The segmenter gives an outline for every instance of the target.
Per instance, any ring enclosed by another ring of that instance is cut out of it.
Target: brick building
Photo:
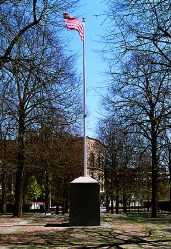
[[[100,193],[102,198],[100,199],[103,199],[103,195],[105,191],[104,186],[104,173],[105,153],[105,149],[103,144],[98,140],[93,138],[87,137],[86,141],[87,149],[87,176],[89,176],[93,178],[99,182],[100,186]],[[84,151],[83,153],[84,141],[83,143],[84,138],[82,137],[75,137],[74,139],[73,137],[73,142],[78,155],[79,156],[78,159],[82,168],[82,177],[84,174]]]
[[[99,182],[100,186],[100,192],[103,193],[104,191],[104,164],[105,152],[103,144],[99,141],[99,140],[87,137],[87,175],[95,179]]]

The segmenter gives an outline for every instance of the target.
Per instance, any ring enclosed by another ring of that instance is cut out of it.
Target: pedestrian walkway
[[[150,249],[152,248],[171,249],[171,219],[169,215],[158,219],[147,219],[141,218],[135,220],[126,215],[121,214],[113,215],[105,213],[101,213],[101,226],[70,227],[68,214],[64,215],[27,214],[23,215],[23,218],[14,218],[10,215],[4,216],[0,214],[0,248],[43,248],[78,248],[119,248],[128,249],[143,248]]]

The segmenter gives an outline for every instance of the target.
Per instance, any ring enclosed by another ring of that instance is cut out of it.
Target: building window
[[[89,160],[90,169],[90,173],[91,177],[94,177],[94,172],[95,162],[95,158],[93,153],[90,153]]]
[[[95,166],[95,158],[93,153],[90,153],[90,159],[89,157],[90,163],[90,169],[93,170]]]

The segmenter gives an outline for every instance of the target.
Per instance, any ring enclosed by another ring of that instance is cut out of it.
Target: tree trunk
[[[69,210],[68,203],[68,198],[66,198],[65,203],[65,213],[68,213],[68,208]]]
[[[113,200],[113,196],[111,196],[111,214],[115,213],[114,212]]]
[[[24,103],[25,102],[21,101],[19,107],[19,122],[18,141],[18,163],[16,176],[15,191],[15,196],[14,209],[13,216],[16,217],[21,217],[22,215],[23,197],[23,191],[24,173],[25,155],[25,146],[24,142],[25,128],[25,118]]]
[[[158,190],[158,168],[157,151],[157,137],[155,132],[153,130],[155,129],[152,129],[152,210],[151,217],[153,218],[157,218],[158,216],[158,200],[157,196]]]
[[[45,212],[50,212],[51,202],[51,191],[50,178],[49,173],[50,172],[46,171],[45,176],[46,180],[45,195]]]
[[[126,198],[124,194],[123,197],[123,212],[126,213],[127,211],[126,202]]]
[[[119,196],[120,195],[116,194],[116,214],[120,213],[119,212]]]
[[[169,201],[170,203],[170,208],[171,206],[171,146],[170,143],[168,148],[169,156],[169,175],[170,189],[170,197],[169,195],[170,199]]]
[[[2,197],[1,208],[1,212],[4,214],[6,214],[6,175],[4,172],[2,175]]]
[[[157,218],[158,216],[158,205],[157,190],[158,187],[157,184],[158,186],[157,181],[157,177],[158,179],[157,174],[156,165],[153,165],[152,168],[152,210],[151,217],[153,218]]]
[[[58,216],[59,212],[59,204],[56,205],[56,210],[55,212]]]
[[[23,198],[23,189],[24,173],[24,158],[22,158],[23,156],[21,150],[19,153],[19,157],[20,159],[18,163],[17,173],[16,176],[15,193],[15,194],[14,211],[13,216],[20,217],[22,216],[22,212]]]
[[[109,196],[110,195],[106,194],[106,212],[109,212]]]

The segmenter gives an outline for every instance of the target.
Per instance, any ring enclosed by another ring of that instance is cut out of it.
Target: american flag
[[[72,16],[67,13],[64,13],[63,15],[66,26],[69,30],[74,30],[78,31],[82,41],[84,40],[84,28],[82,22],[80,21],[76,18]]]

